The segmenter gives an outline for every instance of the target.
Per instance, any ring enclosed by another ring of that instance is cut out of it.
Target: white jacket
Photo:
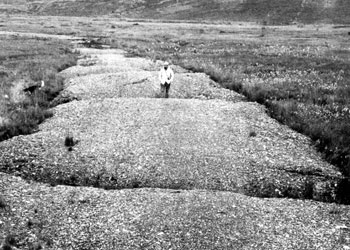
[[[160,71],[159,74],[159,79],[161,84],[164,85],[166,83],[170,84],[172,83],[174,78],[174,74],[173,70],[169,67],[168,68],[166,71],[163,67]]]

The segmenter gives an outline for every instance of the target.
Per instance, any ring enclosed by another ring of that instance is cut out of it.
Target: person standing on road
[[[170,86],[173,81],[174,77],[174,73],[172,69],[169,67],[169,63],[167,62],[165,62],[159,73],[159,77],[161,86],[161,92],[163,97],[168,98],[169,96],[169,92]]]

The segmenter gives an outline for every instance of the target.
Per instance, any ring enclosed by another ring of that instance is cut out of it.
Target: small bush
[[[249,137],[256,137],[257,135],[258,134],[254,131],[252,131],[249,133]]]
[[[0,127],[0,141],[8,139],[14,136],[20,135],[20,134],[24,135],[29,134],[36,130],[38,125],[46,119],[52,117],[53,113],[50,111],[40,107],[29,106],[25,108],[19,108],[15,110],[10,111],[10,122]]]

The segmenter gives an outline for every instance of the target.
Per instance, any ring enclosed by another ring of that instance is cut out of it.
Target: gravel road
[[[48,249],[304,249],[345,249],[350,244],[349,233],[349,206],[319,202],[336,200],[337,182],[341,176],[335,167],[325,162],[312,146],[310,139],[278,123],[266,114],[264,107],[256,103],[246,102],[244,97],[234,92],[221,88],[204,74],[193,73],[175,66],[175,80],[172,86],[169,99],[159,98],[159,86],[157,75],[161,63],[139,58],[127,58],[121,50],[80,49],[82,56],[77,66],[68,69],[61,73],[66,79],[66,87],[62,96],[74,96],[77,100],[54,107],[54,116],[43,123],[36,134],[15,137],[0,144],[0,188],[9,209],[0,210],[5,216],[0,219],[0,231],[17,232],[19,245],[40,244]],[[70,152],[64,144],[65,138],[68,134],[74,137],[75,144]],[[34,226],[27,227],[29,219]]]

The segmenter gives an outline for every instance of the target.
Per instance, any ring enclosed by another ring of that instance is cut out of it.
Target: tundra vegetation
[[[76,60],[76,55],[71,51],[67,42],[46,39],[34,38],[27,38],[16,36],[0,36],[1,47],[0,56],[0,90],[1,110],[0,117],[2,122],[0,124],[0,141],[7,139],[20,134],[28,134],[34,131],[39,123],[52,115],[48,108],[50,108],[50,103],[54,98],[63,88],[63,79],[56,74],[62,70],[75,64]],[[32,93],[25,93],[21,90],[30,85],[40,83],[41,81],[45,81],[45,87]]]

